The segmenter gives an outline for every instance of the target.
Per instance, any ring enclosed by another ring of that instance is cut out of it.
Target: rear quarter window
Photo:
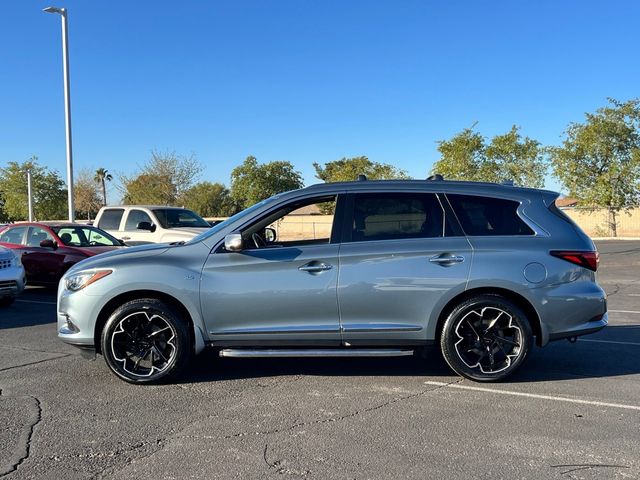
[[[119,228],[124,209],[108,209],[103,211],[102,215],[99,222],[98,227],[104,230],[118,230]]]
[[[531,235],[535,233],[519,216],[517,212],[519,202],[503,199],[488,197],[450,194],[446,195],[466,234],[470,236],[498,236]]]

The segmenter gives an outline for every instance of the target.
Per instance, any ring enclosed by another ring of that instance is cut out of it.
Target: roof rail
[[[502,182],[501,181],[501,185],[508,186],[514,186],[514,180],[512,179],[508,179],[510,180],[506,180]]]
[[[357,178],[357,181],[367,181],[367,179],[366,175],[362,174],[359,174]]]
[[[439,174],[436,173],[426,178],[428,179],[425,180],[430,181],[443,181],[444,179],[443,175]]]

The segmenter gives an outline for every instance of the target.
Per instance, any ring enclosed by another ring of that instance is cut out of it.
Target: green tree
[[[237,210],[231,198],[230,192],[222,183],[213,183],[205,181],[196,184],[184,192],[180,200],[181,204],[204,217],[217,217],[233,215]]]
[[[488,144],[485,138],[478,132],[474,131],[473,127],[465,129],[448,140],[438,141],[438,149],[441,155],[440,159],[434,163],[433,172],[441,174],[448,179],[493,182],[498,183],[512,179],[517,185],[539,188],[544,185],[544,178],[547,170],[546,149],[537,141],[520,135],[518,127],[514,125],[506,134],[494,136]]]
[[[194,155],[184,156],[171,152],[159,152],[154,150],[151,154],[151,158],[134,177],[120,175],[120,181],[123,187],[123,199],[125,203],[143,204],[175,205],[184,192],[189,189],[199,177],[203,168]]]
[[[624,102],[609,98],[609,105],[597,109],[595,113],[585,113],[586,121],[582,123],[571,123],[568,127],[561,147],[551,148],[551,158],[554,174],[568,191],[570,196],[577,198],[581,205],[589,207],[603,207],[608,209],[610,228],[613,236],[617,236],[617,223],[619,212],[640,206],[640,99],[635,99]]]
[[[249,155],[242,164],[234,169],[231,174],[231,195],[234,202],[241,208],[246,208],[275,194],[304,187],[301,173],[296,171],[291,163],[287,161],[274,161],[259,165],[255,157]]]
[[[100,185],[102,193],[103,205],[106,206],[107,204],[107,198],[105,181],[112,181],[113,177],[108,171],[108,170],[104,168],[100,168],[96,170],[94,177],[94,181]]]
[[[175,205],[177,200],[177,192],[170,176],[165,175],[144,173],[141,173],[136,176],[123,182],[125,189],[123,200],[124,204],[139,205]]]
[[[403,179],[408,177],[406,172],[391,165],[371,161],[365,156],[360,156],[351,158],[343,158],[339,160],[329,162],[322,166],[317,163],[313,163],[316,173],[316,177],[325,182],[330,182],[353,181],[357,179],[358,175],[362,174],[366,175],[368,179],[374,180],[393,179]]]
[[[78,172],[74,181],[74,203],[76,212],[78,217],[85,216],[89,220],[96,215],[103,203],[98,193],[98,184],[92,176],[90,170],[83,169]]]
[[[36,156],[32,156],[29,160],[21,163],[13,161],[9,162],[5,168],[0,169],[0,191],[3,195],[4,201],[3,209],[6,217],[11,221],[26,220],[28,215],[27,171],[31,170],[32,180],[33,206],[35,218],[39,220],[49,220],[66,218],[67,193],[64,182],[56,171],[52,171],[38,164]]]
[[[10,219],[8,215],[5,210],[5,197],[3,191],[0,190],[0,223],[4,223],[9,221]]]

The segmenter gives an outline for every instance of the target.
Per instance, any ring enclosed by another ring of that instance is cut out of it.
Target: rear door
[[[123,234],[120,228],[121,223],[124,212],[124,208],[105,208],[102,212],[96,226],[117,238],[122,240]]]
[[[453,289],[464,291],[468,277],[472,258],[472,249],[457,224],[445,212],[443,199],[434,193],[414,192],[377,193],[357,193],[350,196],[347,209],[351,213],[344,225],[346,231],[340,251],[340,273],[338,283],[338,296],[343,341],[351,345],[408,344],[424,342],[427,338],[427,323],[435,306],[442,297]]]

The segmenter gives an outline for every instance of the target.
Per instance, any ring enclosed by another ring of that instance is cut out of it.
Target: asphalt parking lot
[[[176,384],[146,387],[127,385],[109,372],[100,357],[94,362],[80,358],[78,351],[59,342],[55,335],[55,292],[31,287],[12,307],[0,310],[0,476],[9,479],[34,478],[82,479],[91,478],[155,478],[180,479],[296,477],[361,479],[374,478],[550,478],[567,479],[640,478],[640,241],[608,241],[597,244],[601,253],[599,281],[609,294],[610,326],[573,344],[564,340],[536,350],[523,368],[509,383],[482,385],[454,377],[435,350],[423,358],[312,360],[270,359],[220,359],[210,351],[198,357],[187,374]]]

